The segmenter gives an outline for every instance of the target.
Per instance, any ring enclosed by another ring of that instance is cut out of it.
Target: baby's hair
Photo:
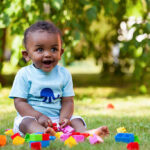
[[[61,32],[52,22],[44,21],[40,21],[36,22],[36,23],[31,25],[30,27],[25,30],[24,35],[23,43],[26,49],[27,38],[28,34],[39,30],[40,31],[46,31],[50,33],[58,33],[60,36],[61,38]]]

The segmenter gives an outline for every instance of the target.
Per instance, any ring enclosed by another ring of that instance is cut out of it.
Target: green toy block
[[[42,134],[30,134],[30,141],[42,141]]]
[[[28,132],[25,136],[25,141],[28,142],[30,141],[30,134]]]
[[[138,136],[134,136],[134,142],[138,142],[136,143],[140,144],[140,140],[139,140]]]

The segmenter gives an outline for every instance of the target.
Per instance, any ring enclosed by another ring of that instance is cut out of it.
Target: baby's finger
[[[52,122],[49,118],[47,122],[49,127],[52,127]]]

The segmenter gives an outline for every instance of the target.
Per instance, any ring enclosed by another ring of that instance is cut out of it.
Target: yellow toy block
[[[60,139],[60,136],[64,133],[62,132],[56,132],[55,137],[58,139]]]
[[[25,140],[25,139],[19,136],[16,136],[13,140],[13,144],[15,145],[19,145],[24,144]]]
[[[117,133],[127,133],[126,129],[123,127],[119,127],[121,128],[117,128]]]
[[[67,139],[67,141],[66,139],[64,144],[71,148],[72,147],[76,145],[77,145],[77,143],[75,139],[71,136]]]
[[[13,129],[11,129],[9,130],[5,132],[3,132],[7,135],[13,136],[12,135],[14,134]]]

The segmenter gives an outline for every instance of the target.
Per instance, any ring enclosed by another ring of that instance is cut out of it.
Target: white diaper
[[[22,136],[24,136],[24,135],[19,129],[19,127],[23,119],[28,118],[32,118],[36,120],[36,118],[31,116],[26,116],[22,117],[19,115],[15,118],[14,123],[13,131],[14,133],[18,133]],[[81,119],[85,127],[87,127],[85,122],[83,118],[80,116],[72,116],[70,120],[70,121],[74,119]],[[54,122],[58,124],[59,126],[58,122],[59,124],[59,117],[51,117],[50,120],[51,118],[52,122]]]

